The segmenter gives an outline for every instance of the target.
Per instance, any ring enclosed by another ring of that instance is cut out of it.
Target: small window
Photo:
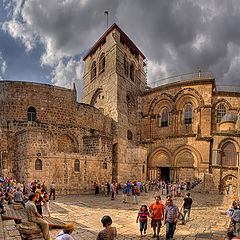
[[[30,121],[35,122],[36,120],[36,109],[33,107],[29,107],[28,110],[28,121]]]
[[[124,59],[124,71],[126,76],[128,76],[128,64],[127,59],[125,54]]]
[[[168,110],[166,109],[165,108],[162,112],[161,119],[161,127],[167,127],[168,125]]]
[[[91,80],[94,80],[96,77],[96,62],[95,60],[92,64],[91,69]]]
[[[129,130],[128,129],[127,136],[128,140],[132,140],[133,139],[133,135],[131,131]]]
[[[184,120],[184,124],[189,125],[187,124],[192,124],[192,107],[189,105],[188,105],[185,110]]]
[[[101,73],[105,71],[105,55],[106,54],[102,53],[99,61],[99,73]]]
[[[103,169],[107,169],[107,159],[105,157],[103,164]]]
[[[142,172],[144,175],[145,171],[145,166],[143,164],[142,168]]]
[[[135,68],[134,70],[134,66],[132,63],[130,66],[130,78],[133,82],[134,80],[134,76],[135,78],[134,74]]]
[[[42,160],[38,159],[36,159],[35,164],[35,170],[42,170]]]
[[[74,163],[74,171],[76,172],[80,172],[80,162],[77,158]]]
[[[225,108],[224,104],[220,104],[217,108],[217,123],[220,123],[222,118],[226,113],[226,106]]]

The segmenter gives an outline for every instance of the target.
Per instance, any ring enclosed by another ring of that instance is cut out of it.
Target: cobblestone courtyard
[[[65,221],[66,222],[73,222],[77,227],[73,235],[74,239],[79,240],[92,240],[96,239],[97,233],[103,228],[100,221],[103,215],[110,215],[113,220],[113,226],[117,227],[118,233],[118,239],[140,239],[139,234],[139,224],[136,223],[137,212],[142,204],[146,204],[149,206],[154,200],[152,191],[147,194],[145,193],[140,196],[138,205],[132,205],[132,195],[127,204],[122,204],[122,194],[120,193],[114,201],[111,201],[109,197],[90,195],[75,195],[61,196],[57,197],[55,201],[51,201],[50,205],[52,212],[52,217],[56,217]],[[226,212],[229,205],[229,198],[219,195],[192,193],[193,205],[190,222],[186,225],[178,224],[174,239],[180,239],[191,240],[196,239],[200,240],[207,239],[213,239],[220,240],[225,238],[227,222]],[[144,239],[152,239],[152,230],[150,227],[150,221],[148,221],[148,226],[147,235],[142,238]],[[51,229],[51,236],[54,240],[59,230],[59,229]],[[180,198],[175,198],[174,201],[180,208],[183,198],[182,197]],[[161,230],[161,239],[165,239],[165,226],[163,226]],[[166,200],[164,196],[162,200]]]

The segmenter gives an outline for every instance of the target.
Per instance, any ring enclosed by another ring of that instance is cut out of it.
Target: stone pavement
[[[110,215],[113,220],[113,226],[117,227],[118,235],[119,240],[127,239],[131,240],[140,239],[139,234],[139,224],[136,223],[137,212],[142,204],[146,204],[148,207],[154,200],[153,193],[151,192],[147,194],[145,193],[140,196],[138,205],[132,205],[132,195],[127,204],[123,204],[121,201],[122,194],[119,194],[115,200],[111,201],[109,197],[90,195],[75,195],[61,196],[57,197],[55,201],[50,201],[50,206],[52,213],[52,217],[56,217],[67,222],[73,222],[77,227],[72,236],[73,236],[75,240],[92,240],[96,239],[97,233],[103,229],[100,221],[103,215]],[[190,222],[185,225],[178,223],[174,238],[174,239],[185,240],[201,240],[208,239],[221,240],[225,239],[226,233],[227,221],[226,212],[229,206],[230,202],[229,198],[219,195],[195,193],[192,193],[193,205]],[[150,227],[150,221],[149,219],[147,233],[148,234],[141,239],[152,239],[152,230]],[[51,236],[54,240],[60,230],[58,229],[51,229]],[[175,198],[174,201],[180,208],[183,198],[182,197],[180,198]],[[161,230],[161,239],[165,239],[165,226],[163,226]],[[161,198],[165,201],[165,196]]]

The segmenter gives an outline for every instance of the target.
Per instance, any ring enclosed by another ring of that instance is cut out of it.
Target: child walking
[[[142,233],[144,229],[144,234],[146,234],[147,226],[147,217],[149,217],[149,213],[146,205],[142,205],[139,212],[138,213],[137,220],[136,218],[136,222],[137,224],[139,219],[140,225],[140,235],[142,238]]]

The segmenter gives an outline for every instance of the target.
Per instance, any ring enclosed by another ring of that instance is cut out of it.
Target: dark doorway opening
[[[163,181],[168,181],[169,183],[170,179],[170,168],[168,167],[161,167],[160,169],[159,167],[160,173],[160,179],[165,180]]]

